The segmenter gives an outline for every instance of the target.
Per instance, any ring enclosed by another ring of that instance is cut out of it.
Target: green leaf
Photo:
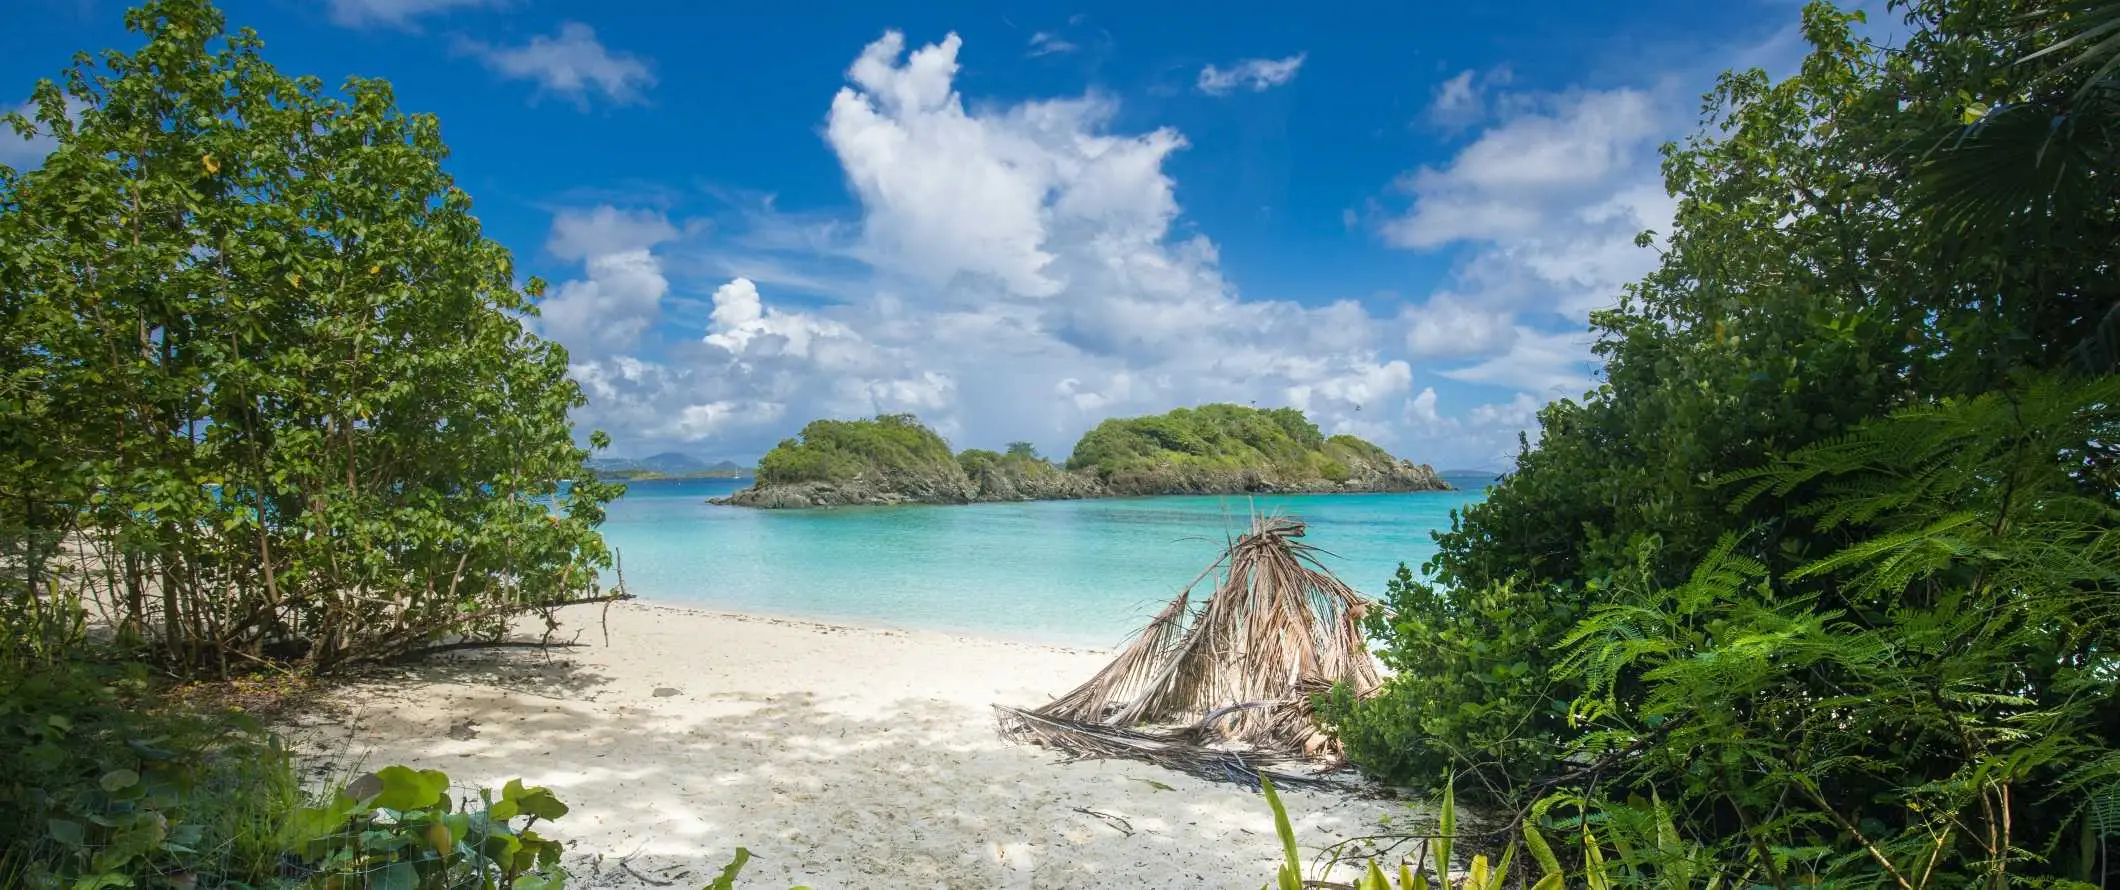
[[[1363,876],[1356,884],[1356,890],[1392,890],[1388,879],[1375,860],[1370,860]]]
[[[724,867],[716,878],[706,886],[703,890],[733,890],[736,879],[751,856],[747,848],[737,847],[732,860]]]
[[[1284,858],[1284,874],[1299,879],[1301,871],[1301,860],[1295,837],[1285,809],[1269,777],[1261,775],[1261,790],[1273,814],[1276,833],[1282,842]],[[1289,878],[1284,876],[1284,882]]]
[[[1457,825],[1454,797],[1454,777],[1447,781],[1443,793],[1440,810],[1438,836],[1434,842],[1438,874],[1447,876],[1452,862],[1451,853]]]
[[[549,821],[563,817],[570,809],[549,790],[542,786],[524,787],[519,779],[511,779],[504,787],[502,797],[503,803],[512,803],[519,814]]]
[[[1550,876],[1562,874],[1562,870],[1556,856],[1544,838],[1541,831],[1531,820],[1526,819],[1522,833],[1524,842],[1534,860],[1539,864],[1543,875]]]
[[[411,862],[395,862],[368,874],[366,890],[418,890],[419,874]]]
[[[139,782],[140,778],[137,772],[129,769],[119,769],[104,774],[99,781],[99,785],[107,792],[116,792],[131,787]]]
[[[382,809],[403,811],[424,809],[436,805],[446,793],[449,783],[446,774],[436,770],[414,770],[406,766],[387,766],[373,774],[381,782],[381,790],[370,802],[371,806]]]
[[[87,842],[84,828],[80,823],[70,820],[52,819],[47,822],[47,832],[51,838],[61,844],[74,847],[82,846]]]

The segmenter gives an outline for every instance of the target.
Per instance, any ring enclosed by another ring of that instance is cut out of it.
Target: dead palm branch
[[[1186,586],[1108,666],[1076,689],[1033,711],[998,706],[1003,732],[1015,738],[1055,747],[1080,757],[1130,756],[1208,776],[1256,777],[1249,764],[1338,759],[1338,746],[1317,727],[1311,708],[1312,697],[1340,682],[1367,696],[1380,682],[1360,628],[1360,618],[1370,603],[1323,568],[1318,549],[1299,540],[1307,531],[1303,522],[1279,517],[1255,517],[1250,531],[1229,544],[1223,555]],[[1194,609],[1192,590],[1220,569],[1220,582],[1211,595]]]

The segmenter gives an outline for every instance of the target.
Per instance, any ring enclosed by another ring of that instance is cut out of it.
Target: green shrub
[[[1555,683],[1540,667],[1520,654],[1556,644],[1574,625],[1579,613],[1571,602],[1530,588],[1444,589],[1419,581],[1404,564],[1387,584],[1386,608],[1367,617],[1371,635],[1393,641],[1380,655],[1392,673],[1378,696],[1358,701],[1342,687],[1320,699],[1319,718],[1339,737],[1350,760],[1368,773],[1388,781],[1420,787],[1439,787],[1460,771],[1472,773],[1457,786],[1483,796],[1541,774],[1558,757],[1567,731],[1567,708],[1578,686]]]
[[[477,890],[494,887],[516,890],[561,890],[568,876],[561,863],[564,846],[537,833],[535,826],[564,817],[569,808],[547,789],[509,780],[496,798],[490,790],[480,790],[475,807],[457,808],[448,777],[441,771],[392,766],[358,778],[326,800],[296,811],[282,834],[288,848],[300,859],[312,885],[338,886],[353,878],[353,886],[410,890]]]
[[[255,885],[274,877],[279,862],[278,827],[302,800],[290,755],[253,721],[235,714],[198,714],[152,706],[146,669],[75,661],[54,668],[6,669],[0,679],[0,860],[8,871],[0,880],[27,887],[142,886],[150,876],[180,881],[187,875],[211,875]]]

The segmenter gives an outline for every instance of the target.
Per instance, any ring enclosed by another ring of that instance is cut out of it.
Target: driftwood
[[[1258,517],[1249,532],[1229,544],[1222,556],[1195,577],[1102,671],[1074,690],[1037,709],[996,708],[1004,735],[1061,750],[1073,758],[1122,757],[1144,760],[1207,778],[1256,784],[1261,773],[1286,784],[1316,783],[1314,778],[1265,769],[1280,764],[1338,762],[1339,745],[1317,726],[1311,705],[1314,696],[1344,682],[1358,695],[1371,695],[1381,682],[1360,628],[1360,617],[1373,605],[1321,567],[1317,549],[1300,541],[1306,526],[1292,519]],[[1195,606],[1193,590],[1219,570],[1222,576],[1211,594]]]

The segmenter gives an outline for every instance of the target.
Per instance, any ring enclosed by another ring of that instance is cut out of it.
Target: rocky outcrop
[[[787,509],[860,505],[927,504],[963,504],[982,499],[978,488],[960,472],[864,474],[843,482],[816,481],[779,484],[758,483],[725,497],[710,499],[710,503],[775,509]]]

